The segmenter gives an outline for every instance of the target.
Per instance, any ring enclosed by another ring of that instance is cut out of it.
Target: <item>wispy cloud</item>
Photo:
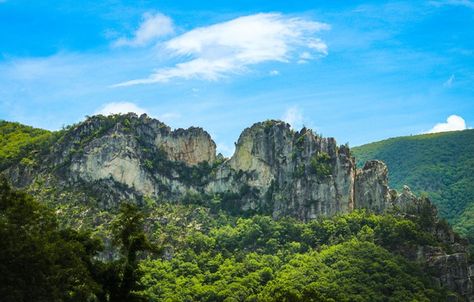
[[[453,84],[453,83],[455,80],[455,76],[453,75],[451,75],[448,80],[446,80],[443,84],[443,86],[447,88],[451,88]]]
[[[469,0],[447,0],[443,1],[430,1],[431,4],[438,7],[443,6],[460,6],[472,9],[474,9],[474,2]]]
[[[464,119],[461,117],[457,115],[452,115],[447,118],[447,121],[444,123],[439,123],[437,124],[430,130],[426,133],[434,133],[452,131],[464,130],[467,129],[466,123]]]
[[[302,111],[297,107],[291,107],[286,110],[282,118],[282,120],[289,124],[290,124],[293,129],[299,129],[303,127],[304,119]]]
[[[306,51],[303,51],[299,56],[298,64],[304,64],[309,62],[313,58],[312,54]]]
[[[129,102],[112,102],[104,105],[98,110],[94,113],[97,114],[107,115],[116,114],[124,114],[132,112],[138,114],[136,115],[140,115],[144,113],[147,113],[146,110],[133,103]]]
[[[278,70],[271,70],[269,73],[269,75],[273,76],[277,76],[281,74],[280,73]]]
[[[143,15],[142,22],[138,28],[136,29],[131,38],[122,37],[114,42],[114,46],[118,47],[123,46],[128,46],[135,47],[144,46],[149,44],[155,41],[159,38],[170,35],[170,34],[174,33],[174,27],[171,18],[160,13],[150,14],[152,13],[147,13]]]
[[[195,78],[207,80],[216,80],[231,74],[244,72],[252,65],[265,62],[289,62],[296,57],[297,60],[300,56],[315,58],[327,55],[328,47],[321,39],[315,36],[318,32],[331,28],[327,24],[295,17],[290,17],[275,13],[263,13],[237,18],[229,21],[191,30],[164,43],[163,47],[173,55],[184,60],[172,67],[158,69],[148,77],[120,83],[114,86],[126,86],[164,82],[177,78],[190,79]]]

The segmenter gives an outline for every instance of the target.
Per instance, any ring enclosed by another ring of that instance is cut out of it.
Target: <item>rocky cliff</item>
[[[298,132],[291,130],[289,125],[280,121],[267,121],[262,123],[258,123],[249,128],[244,130],[237,143],[234,155],[217,169],[216,177],[210,181],[206,191],[217,193],[222,193],[230,190],[235,193],[243,192],[240,197],[242,210],[259,210],[266,209],[271,211],[274,217],[286,215],[292,215],[304,219],[313,219],[321,215],[333,215],[337,213],[350,212],[354,207],[354,192],[355,170],[354,160],[350,155],[348,147],[344,146],[338,147],[334,139],[330,138],[323,138],[315,134],[310,130],[305,128]]]
[[[379,213],[393,207],[403,208],[412,203],[415,198],[407,188],[400,193],[388,188],[388,169],[382,161],[368,161],[362,169],[357,169],[349,147],[345,145],[338,146],[334,138],[324,138],[309,129],[292,130],[289,124],[273,120],[257,123],[243,131],[238,140],[235,152],[230,159],[216,156],[216,146],[210,135],[201,128],[178,129],[174,130],[162,123],[145,115],[139,116],[131,113],[126,115],[94,116],[59,133],[45,153],[35,155],[34,163],[19,161],[3,171],[19,187],[30,187],[39,182],[64,188],[85,186],[89,192],[97,192],[95,200],[105,208],[116,206],[121,200],[128,199],[139,203],[146,197],[178,201],[190,195],[207,198],[212,196],[243,211],[271,213],[275,217],[294,216],[306,221],[318,217],[350,212],[354,209],[367,209]]]
[[[388,172],[385,165],[378,161],[370,161],[361,169],[356,169],[355,162],[347,145],[338,146],[333,138],[324,138],[305,128],[294,132],[287,123],[272,120],[258,123],[244,130],[238,140],[234,155],[228,159],[217,159],[216,146],[209,134],[200,128],[170,130],[168,126],[145,115],[128,114],[108,117],[94,116],[64,132],[50,147],[47,153],[37,159],[35,167],[21,164],[11,166],[5,171],[18,187],[28,187],[40,180],[62,188],[85,186],[90,191],[97,193],[96,199],[104,208],[113,207],[122,200],[130,199],[140,203],[144,197],[179,200],[191,194],[200,195],[204,198],[214,195],[242,211],[265,212],[277,217],[289,215],[305,220],[349,212],[356,208],[363,208],[378,212],[388,209],[396,202],[396,192],[391,192],[387,185]]]
[[[338,146],[333,138],[324,138],[309,129],[292,130],[287,123],[272,120],[258,123],[244,130],[237,141],[235,153],[228,159],[216,155],[216,146],[209,134],[200,128],[179,129],[173,130],[164,124],[145,115],[126,114],[106,117],[95,116],[58,133],[50,144],[40,152],[32,151],[33,160],[17,162],[1,172],[9,177],[17,187],[23,187],[54,202],[78,202],[77,198],[71,199],[67,192],[81,192],[79,201],[105,209],[115,208],[123,199],[143,204],[146,200],[203,203],[242,213],[267,213],[274,217],[293,216],[303,220],[349,212],[355,209],[365,209],[379,213],[392,209],[406,211],[415,209],[422,216],[421,210],[426,202],[413,195],[407,186],[400,193],[388,188],[388,171],[386,165],[379,161],[368,161],[362,169],[357,169],[349,148],[345,145]],[[472,269],[468,268],[467,253],[448,231],[440,231],[434,227],[432,233],[445,239],[447,245],[458,247],[451,250],[423,246],[417,251],[407,251],[407,257],[428,263],[433,269],[438,281],[466,297],[472,297]]]

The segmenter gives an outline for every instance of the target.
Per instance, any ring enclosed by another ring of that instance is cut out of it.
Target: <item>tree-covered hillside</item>
[[[430,268],[421,263],[410,260],[405,257],[416,252],[420,244],[446,248],[428,229],[445,227],[429,217],[414,215],[404,218],[400,215],[377,215],[359,211],[306,223],[289,218],[277,221],[267,216],[244,218],[233,216],[224,211],[213,212],[203,206],[178,204],[150,204],[140,208],[124,203],[119,211],[114,213],[102,222],[103,231],[92,236],[88,225],[64,209],[51,210],[21,191],[12,190],[3,179],[0,183],[0,291],[3,301],[101,301],[105,302],[130,301],[358,301],[445,301],[456,296],[432,280]],[[96,257],[101,248],[97,237],[107,233],[113,247],[106,262]],[[79,231],[60,226],[60,221],[66,218],[80,224]],[[101,214],[91,209],[86,209],[87,216],[94,216],[95,223],[101,220]]]
[[[352,151],[360,167],[368,160],[373,159],[383,160],[387,165],[389,170],[389,182],[392,187],[399,189],[406,184],[417,193],[426,192],[437,206],[442,217],[446,218],[455,228],[459,232],[474,242],[474,130],[464,130],[466,131],[448,132],[393,138],[353,148]]]
[[[382,214],[376,214],[367,209],[304,221],[290,215],[283,215],[276,219],[266,211],[243,211],[239,206],[249,188],[231,194],[232,198],[215,194],[199,194],[190,190],[174,199],[161,195],[133,199],[133,194],[118,199],[111,195],[94,195],[105,181],[73,182],[64,187],[52,176],[67,177],[73,155],[86,154],[88,143],[110,147],[121,134],[133,140],[137,136],[141,121],[136,117],[130,122],[129,114],[108,117],[98,116],[92,120],[54,133],[7,122],[0,123],[0,164],[4,165],[7,179],[0,182],[0,295],[3,301],[316,301],[444,301],[457,294],[462,302],[471,295],[467,270],[469,262],[464,241],[452,232],[449,225],[437,219],[434,209],[426,198],[418,198],[403,211],[396,207],[388,209]],[[214,166],[208,164],[192,166],[165,158],[161,152],[153,152],[137,144],[137,158],[146,159],[138,166],[155,173],[166,171],[173,177],[183,175],[187,185],[203,186],[203,176],[213,173]],[[21,180],[36,172],[41,172],[22,192],[13,189],[6,183]],[[325,170],[328,157],[323,154],[311,161],[313,170]],[[126,143],[105,151],[113,156],[121,149],[130,150]],[[128,192],[128,187],[117,182],[110,182],[111,188]],[[62,156],[66,160],[55,168],[54,163]],[[101,207],[101,200],[114,206]],[[161,125],[152,131],[164,131]]]
[[[16,159],[21,158],[26,162],[30,159],[26,156],[35,149],[39,149],[46,142],[52,137],[52,133],[46,130],[35,128],[17,123],[4,121],[0,120],[0,169],[4,167]]]

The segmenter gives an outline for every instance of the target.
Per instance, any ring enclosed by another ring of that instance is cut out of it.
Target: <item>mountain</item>
[[[390,186],[396,189],[400,189],[407,184],[412,190],[418,194],[425,192],[438,208],[441,216],[445,218],[454,226],[455,230],[474,243],[474,130],[458,131],[393,138],[353,148],[352,151],[357,160],[357,165],[361,166],[368,160],[380,160],[386,163],[390,172],[389,182]]]
[[[387,186],[387,169],[381,161],[372,161],[360,169],[356,169],[355,162],[347,145],[338,146],[333,138],[324,138],[305,128],[300,131],[293,131],[288,124],[280,121],[268,121],[257,123],[243,131],[237,142],[235,154],[229,160],[216,155],[216,146],[209,134],[200,128],[194,128],[172,130],[162,123],[145,115],[128,114],[105,117],[94,116],[81,123],[55,133],[31,133],[31,129],[17,126],[21,142],[10,138],[9,129],[13,125],[5,123],[6,148],[13,149],[2,161],[3,173],[17,186],[35,192],[35,185],[53,188],[52,192],[70,192],[83,193],[86,202],[105,209],[117,207],[118,201],[126,199],[142,205],[145,199],[184,200],[202,201],[211,199],[234,212],[271,214],[275,218],[290,215],[303,220],[349,212],[360,207],[381,212],[395,205],[403,207],[411,195],[405,189],[400,195]],[[60,196],[48,196],[50,200],[62,201]],[[8,142],[14,140],[16,145]]]
[[[397,191],[388,187],[388,168],[382,161],[372,159],[358,169],[352,152],[347,145],[338,146],[334,138],[323,138],[309,129],[293,130],[285,122],[272,120],[257,123],[244,130],[237,141],[235,154],[228,159],[216,153],[216,146],[209,134],[201,128],[172,129],[159,121],[144,115],[127,114],[89,117],[83,122],[52,132],[4,121],[0,123],[0,173],[16,188],[31,194],[36,200],[54,210],[63,229],[90,230],[104,242],[105,250],[93,257],[113,262],[124,248],[117,249],[112,235],[121,206],[130,203],[137,205],[147,213],[145,229],[151,240],[162,247],[162,259],[148,259],[142,263],[144,295],[155,301],[170,299],[179,291],[178,301],[223,301],[227,299],[257,301],[304,301],[321,294],[321,301],[371,298],[380,301],[392,295],[424,301],[441,301],[454,292],[459,299],[468,301],[473,295],[472,272],[466,243],[446,224],[438,219],[436,210],[427,198],[415,196],[406,185]],[[350,298],[337,294],[338,282],[353,280],[351,276],[362,276],[346,289]],[[382,285],[389,276],[397,276],[390,282],[398,288],[387,290]],[[296,288],[292,281],[300,268],[305,272]],[[381,273],[372,276],[363,272],[366,266]],[[18,215],[10,209],[3,216],[18,220]],[[364,278],[374,278],[370,286],[364,283]],[[15,205],[15,201],[8,201],[5,208]],[[12,231],[23,230],[6,224]],[[183,282],[178,289],[172,282]],[[361,290],[368,292],[357,297]]]

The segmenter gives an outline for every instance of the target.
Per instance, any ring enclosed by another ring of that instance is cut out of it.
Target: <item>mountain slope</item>
[[[416,211],[406,217],[388,214],[380,215],[359,211],[307,223],[293,219],[275,220],[268,216],[257,215],[247,218],[231,216],[224,212],[212,213],[209,208],[193,205],[161,204],[140,208],[125,203],[119,212],[108,212],[109,218],[87,212],[85,216],[101,220],[114,251],[105,259],[96,254],[102,250],[99,238],[83,227],[59,227],[55,219],[62,220],[67,214],[60,209],[50,209],[24,192],[12,190],[0,176],[0,292],[3,302],[34,301],[40,302],[55,301],[73,302],[78,301],[110,302],[125,301],[204,301],[208,302],[247,301],[469,301],[471,290],[465,254],[446,255],[443,250],[448,246],[454,246],[450,240],[452,233],[446,225],[440,224],[431,210],[427,213],[431,223],[418,219],[420,213]]]
[[[35,128],[17,123],[4,121],[0,120],[0,169],[1,169],[18,158],[24,156],[36,147],[47,141],[52,135],[52,133],[46,130]]]
[[[404,185],[408,185],[416,193],[426,192],[430,198],[437,206],[442,217],[446,218],[455,228],[459,232],[474,242],[474,130],[461,131],[419,135],[393,138],[352,148],[353,153],[359,166],[363,165],[367,160],[383,160],[387,165],[390,172],[389,182],[390,186],[399,189]]]
[[[53,133],[38,146],[31,144],[17,152],[19,156],[0,169],[0,173],[6,175],[16,187],[26,188],[37,196],[46,191],[42,183],[48,186],[50,194],[46,199],[64,202],[64,192],[83,193],[85,201],[101,208],[116,208],[122,200],[130,200],[137,204],[143,204],[147,198],[173,201],[186,200],[193,202],[203,202],[213,199],[216,204],[236,212],[271,214],[273,217],[292,216],[305,220],[349,212],[360,207],[380,212],[403,200],[396,192],[389,193],[387,182],[387,169],[382,162],[373,162],[356,173],[356,167],[347,145],[338,146],[334,138],[324,138],[305,128],[294,132],[286,122],[272,120],[256,123],[243,131],[236,145],[236,151],[231,158],[225,159],[216,155],[216,146],[209,134],[200,128],[178,129],[174,130],[159,121],[144,115],[127,114],[108,116],[95,116],[61,131]]]
[[[191,292],[205,296],[183,296],[183,300],[222,301],[237,276],[232,273],[228,280],[230,284],[210,290],[221,277],[213,274],[222,263],[222,273],[229,271],[227,266],[232,259],[239,261],[245,256],[241,252],[256,252],[255,247],[260,243],[270,256],[279,255],[283,260],[282,265],[293,258],[295,252],[322,251],[309,259],[326,271],[328,280],[343,280],[344,265],[332,256],[346,258],[346,252],[366,250],[361,256],[375,254],[380,256],[381,264],[391,262],[390,255],[371,244],[348,243],[352,238],[359,235],[362,241],[370,241],[421,265],[446,288],[464,297],[472,297],[472,285],[465,242],[453,233],[448,225],[436,218],[436,210],[426,198],[418,198],[405,187],[400,193],[388,187],[388,169],[382,161],[369,161],[359,170],[347,145],[338,146],[333,138],[324,138],[305,128],[295,132],[284,122],[271,120],[255,124],[243,131],[237,143],[234,155],[227,160],[216,154],[216,146],[209,134],[200,128],[172,129],[159,121],[144,115],[129,115],[95,116],[57,132],[46,132],[19,125],[10,130],[1,132],[4,142],[0,148],[12,149],[0,170],[0,176],[5,176],[15,187],[24,189],[42,203],[54,209],[62,226],[77,229],[91,229],[104,240],[106,249],[99,257],[114,260],[110,226],[121,204],[132,203],[150,212],[145,227],[150,236],[165,245],[164,262],[151,263],[151,271],[171,264],[175,278],[183,281],[180,287],[191,288],[187,282],[191,280],[202,282]],[[287,282],[286,269],[280,274],[275,267],[276,282],[271,284],[268,292],[296,290],[278,285]],[[358,216],[386,213],[388,220],[397,217],[403,220],[379,222]],[[154,286],[163,280],[152,280],[147,295],[156,295],[158,301],[167,298]],[[249,231],[250,237],[243,237],[230,226],[245,222],[242,216],[251,218],[242,226],[244,232]],[[298,284],[310,290],[310,298],[325,288],[313,288],[313,279],[307,279],[308,283]],[[266,238],[272,232],[268,227],[275,221],[282,226],[275,225],[275,238]],[[197,271],[195,259],[208,259]],[[412,266],[400,263],[403,275],[415,273],[403,269]],[[328,244],[341,246],[326,252],[321,250]],[[190,238],[182,247],[179,240],[180,234]],[[403,217],[414,220],[419,227],[414,229]],[[261,271],[264,283],[272,276],[266,271]],[[208,212],[207,225],[197,218]],[[256,228],[258,218],[264,216],[266,223]],[[186,208],[193,209],[184,217],[178,217]],[[241,247],[228,237],[235,237],[239,241],[243,239]],[[183,229],[173,227],[174,222],[183,224]],[[290,224],[283,223],[288,217],[293,217]],[[331,226],[333,219],[338,221],[336,227]],[[368,267],[369,263],[361,263],[360,268]],[[350,271],[346,276],[361,275]],[[383,297],[380,293],[374,292],[373,297]],[[381,276],[395,272],[381,271]],[[255,291],[265,290],[256,284]],[[262,301],[273,300],[262,295]],[[243,282],[259,282],[252,278]],[[356,287],[347,291],[360,292]],[[410,288],[414,293],[422,288]],[[338,301],[348,300],[337,296]],[[189,245],[197,248],[189,251]],[[6,130],[13,126],[7,123]],[[399,284],[406,289],[408,284]],[[150,278],[157,276],[153,271]]]

